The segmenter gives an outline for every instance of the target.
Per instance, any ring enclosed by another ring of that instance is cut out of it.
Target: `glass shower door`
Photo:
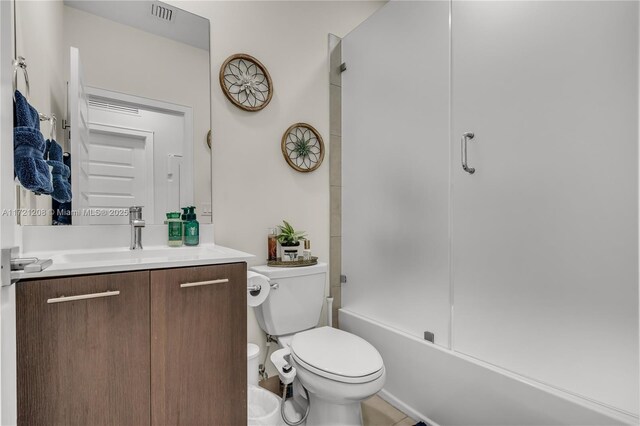
[[[425,2],[390,2],[342,40],[342,55],[348,69],[342,73],[343,123],[342,140],[343,188],[342,268],[348,279],[342,287],[342,304],[344,308],[421,338],[425,331],[435,333],[435,344],[449,346],[450,289],[449,285],[449,4],[446,0]]]
[[[524,2],[454,1],[452,12],[453,133],[451,140],[453,192],[452,215],[453,349],[489,363],[552,386],[631,413],[638,414],[638,253],[637,249],[638,101],[638,2]],[[467,136],[468,166],[476,170],[472,175],[462,167],[465,132],[472,132],[474,137]]]

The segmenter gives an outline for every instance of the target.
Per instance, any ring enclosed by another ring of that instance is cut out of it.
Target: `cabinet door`
[[[17,330],[18,425],[144,425],[150,423],[149,271],[125,273],[50,279],[18,283],[16,288]]]
[[[151,271],[151,367],[152,409],[151,420],[153,425],[245,425],[247,420],[246,393],[246,346],[247,342],[246,323],[246,263]]]
[[[452,6],[453,92],[452,176],[453,180],[453,349],[555,387],[633,413],[638,413],[638,227],[637,190],[638,162],[638,2],[533,2],[454,1]],[[466,173],[460,165],[462,132],[476,133],[468,143],[469,166],[475,168],[475,174]]]

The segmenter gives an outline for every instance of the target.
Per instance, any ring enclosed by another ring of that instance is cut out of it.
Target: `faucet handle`
[[[131,225],[134,227],[145,227],[145,221],[140,219],[131,219],[130,221],[130,225]]]
[[[129,212],[130,224],[133,224],[133,221],[142,219],[142,206],[133,206],[129,207]]]

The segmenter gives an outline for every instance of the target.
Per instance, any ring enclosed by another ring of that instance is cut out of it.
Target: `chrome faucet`
[[[143,249],[141,239],[142,241],[142,228],[145,227],[145,222],[142,218],[142,206],[131,206],[129,209],[129,223],[131,226],[131,237],[130,250],[134,250]]]

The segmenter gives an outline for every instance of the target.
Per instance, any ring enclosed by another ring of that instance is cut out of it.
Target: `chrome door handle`
[[[116,296],[120,294],[120,291],[104,291],[106,292],[88,294],[72,296],[63,296],[55,298],[51,298],[47,300],[47,304],[59,303],[73,301],[90,299],[101,298],[105,297]]]
[[[467,155],[467,144],[468,140],[472,140],[475,135],[471,132],[466,132],[462,134],[461,143],[461,158],[462,166],[463,170],[472,175],[475,171],[475,168],[468,166]]]
[[[183,288],[211,285],[217,284],[228,283],[230,279],[216,279],[218,280],[214,280],[197,282],[184,283],[180,284],[180,287]]]

